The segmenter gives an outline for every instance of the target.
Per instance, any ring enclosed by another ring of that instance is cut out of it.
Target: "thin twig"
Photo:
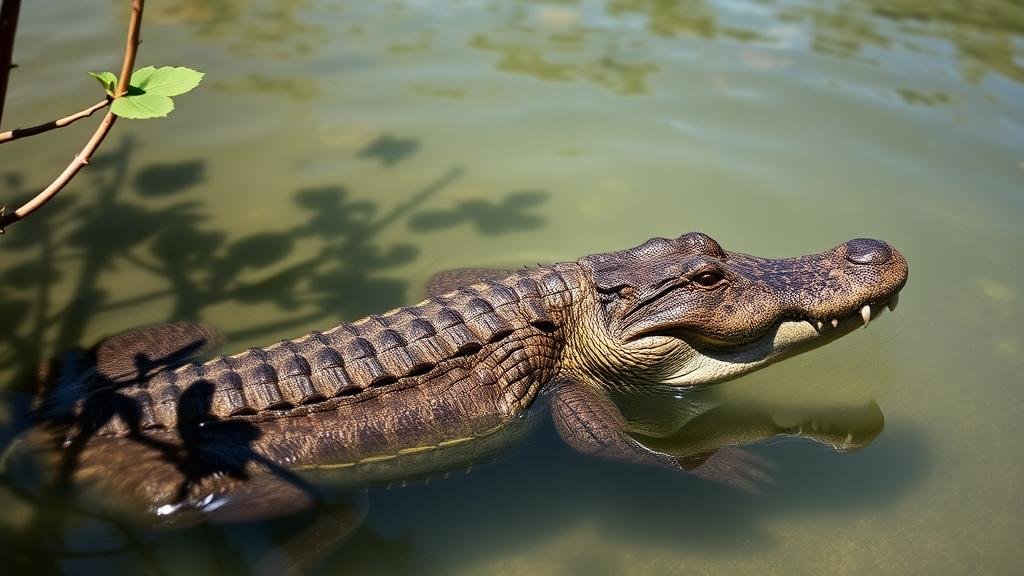
[[[20,0],[2,0],[0,7],[0,121],[1,123],[4,108],[9,76],[9,72],[12,68],[14,40],[19,16]]]
[[[90,116],[95,112],[109,105],[113,99],[107,98],[83,110],[71,115],[35,126],[24,128],[15,129],[10,131],[0,133],[0,144],[22,138],[39,134],[51,130],[69,125],[76,121]]]
[[[140,42],[139,37],[144,0],[133,0],[124,57],[117,87],[114,93],[115,98],[123,95],[127,92],[138,48]]]
[[[42,206],[62,190],[83,167],[88,164],[93,154],[111,129],[117,117],[109,110],[87,143],[58,177],[38,195],[9,215],[0,206],[0,233],[3,233],[7,226],[24,218]],[[144,0],[132,0],[132,5],[127,38],[121,73],[115,94],[115,98],[126,93],[139,43],[139,36]]]
[[[106,136],[117,118],[112,112],[108,111],[88,142],[74,159],[56,179],[39,194],[10,214],[0,213],[0,232],[4,232],[6,227],[12,223],[22,219],[41,207],[67,185],[70,181],[90,160],[92,155]]]

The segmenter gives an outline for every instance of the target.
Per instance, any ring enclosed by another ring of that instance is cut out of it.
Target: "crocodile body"
[[[560,327],[581,281],[574,265],[518,272],[502,280],[477,284],[406,307],[296,339],[162,372],[121,391],[137,409],[130,420],[119,414],[98,426],[98,436],[121,436],[226,420],[251,423],[263,432],[267,452],[284,452],[276,459],[298,466],[315,464],[323,460],[362,461],[481,436],[516,418],[531,404],[541,386],[556,373],[564,340]]]
[[[63,467],[73,469],[74,479],[99,484],[156,512],[204,508],[216,497],[249,493],[249,500],[283,498],[302,483],[289,475],[294,471],[376,467],[397,478],[410,469],[450,466],[449,456],[427,457],[508,433],[546,386],[565,391],[554,398],[553,418],[562,437],[580,451],[678,467],[678,458],[642,447],[628,436],[621,414],[594,393],[608,386],[621,391],[658,385],[689,387],[726,380],[836,339],[892,307],[907,277],[906,260],[884,242],[857,239],[817,255],[774,260],[725,251],[708,236],[693,232],[675,239],[655,239],[633,249],[589,256],[577,261],[495,275],[419,303],[288,341],[205,362],[176,366],[152,356],[145,336],[115,337],[97,351],[97,364],[62,427]],[[457,458],[470,461],[482,451],[469,448]]]

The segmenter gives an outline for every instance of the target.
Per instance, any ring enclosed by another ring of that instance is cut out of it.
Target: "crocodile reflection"
[[[742,453],[735,448],[783,438],[810,440],[841,453],[853,453],[870,445],[884,428],[884,416],[876,401],[870,398],[856,403],[820,401],[788,402],[764,398],[747,398],[720,402],[713,399],[689,398],[684,401],[672,402],[663,397],[647,395],[624,400],[638,417],[630,420],[630,437],[653,451],[672,455],[682,468],[700,476],[746,490],[757,491],[753,479],[739,475],[744,469],[755,472],[750,466],[736,467],[741,464],[754,464],[761,460],[748,453]],[[731,463],[735,467],[723,468]]]

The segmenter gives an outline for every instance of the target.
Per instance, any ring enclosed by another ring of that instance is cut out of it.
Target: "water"
[[[706,231],[728,248],[771,257],[816,252],[857,236],[884,238],[908,256],[912,275],[897,312],[830,346],[722,386],[714,394],[731,406],[879,406],[886,425],[864,450],[845,455],[804,440],[766,442],[749,449],[771,477],[753,494],[662,470],[609,463],[574,454],[544,427],[493,464],[443,480],[353,495],[334,517],[365,519],[353,533],[328,537],[318,564],[323,573],[809,573],[1010,573],[1022,563],[1018,537],[1024,527],[1024,460],[1015,440],[1022,404],[1024,247],[1024,7],[1013,1],[848,1],[364,2],[220,0],[154,4],[147,9],[140,65],[192,65],[209,74],[166,121],[119,122],[90,167],[54,202],[3,237],[0,368],[6,388],[20,389],[39,360],[136,325],[197,318],[226,332],[226,351],[276,341],[416,300],[433,272],[459,266],[509,266],[558,261],[693,230]],[[164,531],[61,513],[5,494],[2,530],[19,544],[2,550],[35,571],[147,570],[163,574],[249,572],[297,535],[314,533],[306,519]],[[100,94],[86,70],[118,69],[124,2],[25,3],[5,127],[37,123],[91,104]],[[3,147],[1,197],[8,205],[46,184],[88,136],[94,121]],[[0,419],[7,431],[16,425],[18,409],[8,406]]]

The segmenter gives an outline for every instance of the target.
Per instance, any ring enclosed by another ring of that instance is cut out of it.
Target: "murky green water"
[[[658,469],[607,463],[575,454],[544,427],[497,462],[445,479],[352,496],[367,518],[349,538],[310,537],[309,519],[160,531],[56,512],[4,495],[1,553],[38,572],[244,573],[268,564],[267,554],[313,557],[323,573],[979,573],[1012,573],[1024,562],[1024,460],[1016,437],[1024,403],[1024,258],[1024,8],[1018,0],[777,2],[761,1],[370,2],[197,0],[150,5],[139,64],[196,66],[209,76],[167,121],[119,122],[93,163],[56,202],[0,238],[0,368],[5,388],[19,388],[40,359],[130,327],[170,320],[199,319],[227,333],[226,351],[266,343],[419,300],[422,285],[434,271],[461,266],[506,266],[558,261],[693,230],[706,231],[730,249],[775,256],[816,252],[858,235],[886,239],[908,256],[912,275],[897,312],[828,347],[722,386],[714,393],[729,406],[879,406],[885,428],[869,447],[847,455],[801,440],[767,442],[749,449],[763,474],[758,495]],[[85,71],[118,68],[125,2],[25,2],[5,126],[32,124],[84,107],[100,95]],[[54,134],[3,146],[0,197],[6,204],[46,184],[91,132],[93,120]],[[18,410],[8,407],[0,423],[13,430]]]

